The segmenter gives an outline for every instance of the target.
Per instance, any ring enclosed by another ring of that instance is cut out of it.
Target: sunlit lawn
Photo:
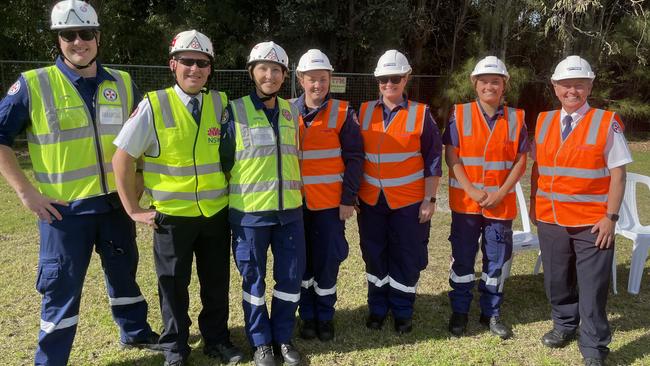
[[[543,275],[531,275],[537,254],[532,252],[517,254],[513,262],[512,276],[506,283],[502,317],[513,326],[515,337],[504,342],[492,336],[478,325],[478,304],[475,299],[470,317],[469,335],[461,339],[449,338],[446,327],[449,311],[447,294],[450,247],[448,241],[450,218],[446,205],[446,183],[439,192],[441,207],[433,219],[429,249],[429,266],[422,274],[418,289],[413,333],[399,337],[392,330],[392,320],[379,332],[367,330],[364,325],[366,284],[355,221],[348,222],[347,234],[350,245],[350,256],[342,265],[338,286],[337,337],[332,343],[295,340],[311,365],[429,365],[434,364],[457,365],[572,365],[582,363],[576,342],[563,349],[553,350],[543,347],[538,339],[551,327],[550,311],[543,289]],[[38,236],[34,217],[25,210],[14,194],[3,181],[0,185],[0,200],[3,204],[0,243],[2,251],[0,258],[0,365],[31,365],[39,327],[40,311],[40,297],[34,288],[38,253]],[[112,321],[98,256],[94,256],[87,277],[81,306],[80,321],[70,361],[71,365],[161,365],[164,357],[144,351],[121,351],[118,346],[118,330]],[[650,277],[646,267],[640,295],[632,296],[626,292],[630,260],[631,242],[620,237],[617,242],[619,296],[610,295],[609,316],[613,332],[612,352],[609,359],[611,364],[650,364]],[[138,227],[138,240],[140,251],[139,283],[150,306],[149,320],[156,330],[161,326],[152,254],[151,235],[148,228]],[[249,351],[244,335],[241,305],[240,277],[232,266],[230,323],[233,341]],[[191,316],[193,320],[191,346],[195,349],[190,358],[192,365],[210,365],[212,361],[203,355],[196,320],[200,307],[197,281],[194,277],[191,287]],[[640,144],[634,154],[636,160],[627,171],[650,175],[650,157]],[[649,192],[640,193],[642,218],[650,218]]]

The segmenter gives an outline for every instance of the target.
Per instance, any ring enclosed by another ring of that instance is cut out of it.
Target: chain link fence
[[[363,101],[375,99],[379,96],[376,79],[372,74],[350,73],[333,73],[339,82],[345,82],[339,85],[341,92],[333,92],[332,97],[348,101],[357,109]],[[173,76],[167,66],[138,65],[115,65],[107,64],[105,66],[129,72],[141,92],[145,92],[165,88],[173,84]],[[234,99],[248,94],[254,89],[247,70],[215,70],[209,83],[210,88],[226,92],[230,99]],[[437,92],[442,87],[443,75],[414,75],[406,88],[410,99],[430,104]],[[4,95],[8,89],[17,79],[22,71],[53,65],[53,62],[40,62],[0,60],[0,95]],[[291,71],[280,92],[280,96],[288,99],[300,95],[302,91],[294,71]]]

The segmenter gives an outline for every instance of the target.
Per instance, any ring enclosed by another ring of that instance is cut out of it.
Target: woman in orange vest
[[[361,132],[365,151],[364,175],[359,192],[360,210],[358,217],[361,249],[366,268],[369,314],[365,325],[371,329],[380,329],[390,309],[394,319],[394,328],[399,333],[409,333],[412,329],[412,318],[416,289],[420,273],[427,265],[430,219],[435,210],[436,193],[441,170],[441,155],[442,145],[439,131],[426,105],[408,100],[405,94],[405,88],[412,70],[405,56],[396,50],[388,50],[380,57],[374,75],[378,80],[380,99],[362,103],[360,111]]]
[[[362,173],[363,149],[358,120],[348,102],[331,98],[329,91],[330,80],[333,69],[327,56],[319,50],[311,49],[300,58],[296,71],[304,93],[293,102],[303,117],[300,124],[301,152],[301,169],[304,192],[303,212],[306,241],[306,270],[303,277],[299,309],[299,314],[302,321],[300,334],[303,339],[312,339],[317,337],[322,341],[328,341],[334,338],[333,316],[336,299],[336,284],[340,264],[347,257],[349,249],[345,236],[345,221],[353,215]]]
[[[480,322],[494,334],[504,339],[512,337],[512,330],[501,321],[499,312],[503,297],[504,279],[502,269],[512,256],[512,222],[517,212],[515,186],[525,170],[528,147],[524,111],[504,105],[503,98],[509,75],[503,62],[494,56],[488,56],[477,63],[470,77],[478,100],[469,103],[456,105],[443,138],[446,162],[449,167],[449,199],[452,216],[450,240],[452,248],[452,263],[449,278],[449,282],[452,289],[449,293],[452,311],[449,323],[449,331],[458,338],[465,333],[475,280],[474,267],[480,239],[483,256],[482,274],[479,283],[481,315]]]

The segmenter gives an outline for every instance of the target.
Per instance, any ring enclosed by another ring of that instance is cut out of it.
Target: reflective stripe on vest
[[[505,182],[512,168],[518,152],[520,130],[524,123],[524,110],[503,106],[503,116],[499,117],[491,129],[487,123],[477,101],[455,106],[455,113],[459,137],[458,154],[468,178],[474,187],[490,192],[497,192]],[[449,172],[449,184],[450,207],[454,212],[480,214],[489,218],[508,220],[514,219],[517,212],[515,190],[511,189],[501,203],[497,206],[489,209],[483,208],[471,198],[456,179],[452,171]]]
[[[65,201],[71,201],[114,192],[116,189],[112,167],[110,163],[116,148],[112,143],[128,116],[133,104],[132,85],[130,76],[125,72],[104,68],[115,80],[105,80],[99,85],[95,96],[96,110],[94,123],[89,110],[79,92],[66,76],[55,65],[44,68],[28,71],[22,74],[27,86],[29,97],[30,118],[32,122],[28,127],[26,132],[34,173],[39,191],[46,196]]]
[[[227,182],[221,168],[219,149],[220,139],[221,117],[227,98],[223,92],[210,91],[203,96],[201,119],[198,125],[173,88],[147,93],[152,109],[156,133],[161,153],[156,157],[145,156],[143,169],[146,191],[151,197],[156,210],[165,214],[185,217],[212,216],[227,206],[228,198]]]
[[[325,107],[321,108],[316,114],[308,127],[304,123],[300,124],[301,153],[300,155],[302,179],[304,185],[305,203],[310,210],[320,210],[339,207],[343,189],[342,184],[345,167],[341,154],[341,148],[339,136],[341,129],[347,118],[348,112],[348,102],[333,99],[329,99]]]
[[[394,209],[407,206],[421,201],[424,196],[424,163],[420,148],[420,140],[424,124],[426,105],[409,101],[407,108],[400,109],[387,126],[383,122],[383,105],[378,105],[377,101],[362,103],[360,111],[365,154],[364,167],[364,173],[359,192],[359,198],[367,204],[375,205],[382,190],[389,206]]]
[[[542,112],[538,118],[535,141],[539,176],[536,200],[536,216],[539,221],[570,227],[595,225],[606,213],[610,179],[610,173],[603,153],[611,124],[615,119],[620,123],[613,112],[595,109],[591,109],[578,123],[565,140],[561,139],[560,111]]]
[[[229,188],[230,196],[230,207],[243,212],[276,211],[297,208],[302,206],[301,181],[298,157],[298,142],[299,114],[296,108],[283,99],[277,98],[279,113],[278,122],[279,136],[276,135],[263,110],[256,110],[249,95],[231,102],[235,126],[235,162],[232,169]]]

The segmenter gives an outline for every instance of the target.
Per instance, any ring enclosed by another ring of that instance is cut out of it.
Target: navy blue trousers
[[[362,202],[360,206],[361,211],[358,218],[362,255],[366,265],[366,275],[368,282],[368,304],[370,313],[380,316],[384,316],[391,310],[395,318],[412,318],[417,284],[421,271],[426,268],[428,261],[428,252],[427,247],[429,236],[430,222],[420,224],[418,218],[420,203],[397,209],[390,209],[382,193],[379,199],[375,206],[370,206]]]
[[[108,297],[107,301],[111,307],[113,318],[120,328],[120,337],[123,342],[132,342],[147,339],[152,332],[147,320],[148,306],[136,282],[136,271],[139,257],[135,239],[135,225],[122,209],[117,209],[108,213],[66,216],[60,221],[55,220],[50,224],[39,220],[40,240],[39,262],[36,288],[42,295],[41,322],[35,359],[35,365],[67,365],[79,318],[79,308],[83,284],[93,249],[99,254],[104,272]]]
[[[337,278],[341,262],[348,256],[349,248],[345,235],[345,221],[339,220],[339,207],[330,209],[315,211],[304,208],[303,213],[305,226],[306,246],[306,269],[303,277],[299,311],[300,317],[304,320],[328,321],[333,319],[335,310],[334,306],[337,298],[336,289]]]
[[[303,220],[299,219],[289,223],[254,227],[231,224],[233,235],[233,253],[237,267],[242,277],[243,298],[242,303],[247,337],[253,347],[273,343],[287,343],[291,341],[295,322],[295,315],[300,298],[301,283],[305,268],[305,245]],[[270,245],[273,256],[273,277],[275,281],[270,317],[267,309],[265,299],[267,252]]]
[[[482,272],[479,284],[481,314],[488,316],[498,316],[500,306],[503,300],[503,285],[505,279],[502,275],[502,269],[507,261],[511,260],[512,254],[512,220],[499,220],[486,218],[481,215],[456,213],[452,211],[451,233],[449,237],[452,248],[452,262],[449,279],[449,283],[452,289],[449,294],[452,312],[468,314],[473,297],[472,292],[475,282],[474,267],[479,246],[479,239],[481,240],[482,262]]]
[[[600,249],[594,245],[598,233],[591,233],[592,226],[584,227],[567,227],[539,222],[538,229],[543,266],[545,291],[551,305],[554,327],[564,332],[573,331],[580,327],[579,347],[583,357],[594,358],[605,358],[609,352],[608,345],[611,341],[611,331],[607,317],[606,307],[614,249],[614,245],[607,249]]]

